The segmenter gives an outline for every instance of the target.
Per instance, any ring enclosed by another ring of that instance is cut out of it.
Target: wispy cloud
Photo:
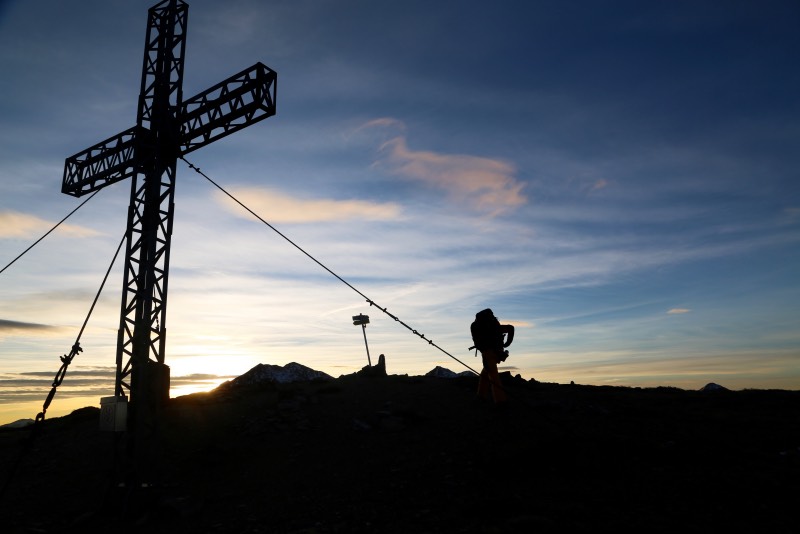
[[[685,314],[691,312],[691,310],[686,308],[673,308],[669,310],[668,309],[667,314]]]
[[[51,388],[56,372],[56,368],[50,371],[33,371],[18,373],[0,373],[0,404],[4,404],[31,401],[44,400]],[[93,396],[98,397],[107,393],[110,383],[113,387],[115,372],[114,367],[94,368],[78,367],[69,370],[65,376],[64,381],[58,391],[58,398]]]
[[[42,324],[21,322],[8,320],[0,319],[0,335],[7,334],[11,335],[32,332],[44,332],[57,329],[54,327]]]
[[[448,192],[455,200],[468,203],[478,210],[494,216],[514,209],[525,203],[528,199],[521,193],[525,185],[514,177],[516,170],[512,164],[503,161],[482,157],[460,154],[443,154],[430,151],[415,151],[408,148],[405,137],[398,136],[382,145],[381,150],[383,157],[381,161],[393,174],[420,181]]]
[[[451,154],[422,150],[413,150],[408,147],[405,124],[401,121],[390,117],[383,117],[366,122],[354,130],[353,134],[370,129],[392,136],[380,145],[380,155],[376,164],[394,175],[408,179],[421,181],[429,186],[445,191],[455,201],[468,204],[477,210],[492,216],[511,211],[527,202],[527,197],[523,194],[524,184],[516,178],[516,167],[512,164],[502,160],[466,154]]]
[[[51,371],[37,371],[17,373],[0,373],[0,405],[12,403],[43,400],[50,390],[56,372],[55,368]],[[58,391],[58,399],[76,397],[99,397],[108,394],[109,388],[113,388],[116,370],[114,367],[94,367],[90,368],[77,366],[68,371]],[[179,391],[189,388],[211,389],[222,381],[231,379],[238,375],[225,375],[194,373],[186,375],[172,377],[170,383],[172,389]]]
[[[45,232],[53,227],[55,223],[32,215],[11,211],[0,212],[0,238],[23,238],[34,237]],[[92,229],[64,223],[60,225],[57,231],[69,237],[74,237],[78,238],[98,235],[98,232]]]
[[[295,198],[273,190],[256,188],[240,188],[232,192],[233,195],[255,212],[272,222],[281,223],[316,223],[357,219],[368,220],[391,220],[399,218],[401,214],[400,205],[393,203],[377,203],[360,200],[308,199]],[[247,213],[222,193],[217,193],[217,199],[233,212],[250,217]]]
[[[354,130],[354,133],[371,128],[389,128],[405,132],[406,129],[405,124],[400,120],[389,117],[383,117],[375,119],[363,124]]]
[[[715,382],[731,389],[751,388],[755,384],[760,388],[797,389],[797,349],[761,349],[756,351],[744,349],[726,351],[722,353],[694,351],[691,355],[679,354],[674,351],[665,352],[637,350],[633,353],[613,352],[583,353],[576,361],[557,353],[541,356],[538,369],[534,371],[539,379],[546,381],[551,377],[558,376],[560,381],[570,376],[576,383],[648,387],[671,386],[697,390],[709,382]]]

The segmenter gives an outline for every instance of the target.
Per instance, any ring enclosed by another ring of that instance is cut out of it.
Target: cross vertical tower
[[[136,126],[66,159],[62,188],[63,193],[78,197],[127,178],[131,178],[131,198],[128,210],[126,250],[120,322],[117,346],[115,396],[130,396],[131,408],[128,430],[140,432],[150,425],[159,406],[168,397],[169,377],[165,362],[166,318],[170,244],[173,220],[176,167],[177,158],[236,131],[275,114],[277,74],[260,62],[185,101],[182,97],[183,66],[189,5],[181,0],[163,0],[149,10]]]

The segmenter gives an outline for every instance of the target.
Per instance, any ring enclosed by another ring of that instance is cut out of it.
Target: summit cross
[[[165,364],[166,318],[169,260],[174,208],[174,194],[177,159],[210,143],[275,114],[277,73],[261,63],[257,63],[189,99],[181,98],[188,13],[188,4],[180,0],[164,0],[149,9],[142,75],[136,125],[66,159],[61,193],[79,197],[131,177],[131,194],[127,222],[125,262],[120,320],[117,343],[115,397],[131,396],[128,428],[148,426],[169,394],[169,369]]]

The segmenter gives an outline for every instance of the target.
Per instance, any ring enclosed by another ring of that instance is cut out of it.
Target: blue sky
[[[468,364],[481,365],[469,352],[469,325],[477,311],[489,307],[518,330],[507,365],[514,374],[549,382],[697,388],[714,381],[731,388],[800,388],[800,186],[798,181],[800,6],[795,2],[623,2],[315,1],[195,0],[190,5],[183,94],[188,98],[259,60],[278,72],[278,115],[189,155],[189,160],[358,289]],[[422,374],[439,364],[460,372],[460,365],[406,331],[218,193],[208,182],[179,162],[169,290],[167,360],[172,369],[174,395],[210,387],[259,363],[284,364],[293,361],[339,376],[367,364],[362,335],[349,319],[362,311],[372,317],[367,332],[372,357],[386,353],[389,373]],[[64,159],[135,124],[147,11],[155,1],[87,1],[78,3],[0,1],[0,264],[5,265],[81,202],[60,192]],[[124,230],[130,189],[123,183],[105,189],[0,277],[0,420],[34,416],[78,332]],[[82,339],[83,352],[75,361],[49,412],[54,415],[111,394],[122,272],[120,258]]]

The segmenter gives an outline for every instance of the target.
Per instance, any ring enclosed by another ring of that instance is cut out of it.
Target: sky
[[[543,382],[698,389],[711,381],[732,389],[800,389],[800,68],[800,4],[794,1],[685,2],[281,0],[193,0],[189,9],[183,92],[187,98],[260,61],[278,73],[277,115],[187,155],[203,172],[358,290],[467,365],[479,370],[468,330],[476,312],[488,307],[517,330],[504,370]],[[207,390],[260,364],[298,363],[337,376],[357,371],[368,363],[362,330],[350,318],[362,312],[371,318],[366,333],[371,360],[385,353],[388,373],[418,375],[440,366],[464,372],[462,364],[418,338],[309,259],[179,161],[170,266],[166,360],[171,369],[173,396]],[[83,201],[60,193],[64,159],[135,124],[149,0],[90,0],[79,2],[0,0],[0,268],[5,266]],[[124,231],[131,188],[121,182],[104,189],[44,240],[0,274],[0,423],[35,416],[79,332]],[[81,339],[81,347],[47,413],[58,416],[112,394],[123,263],[117,259]]]

